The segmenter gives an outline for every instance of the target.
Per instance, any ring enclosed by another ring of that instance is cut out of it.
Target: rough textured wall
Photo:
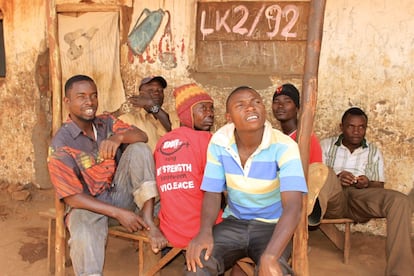
[[[6,77],[0,88],[0,109],[2,113],[0,120],[0,127],[2,131],[0,142],[1,151],[0,156],[0,179],[14,183],[33,183],[38,186],[49,186],[45,160],[47,155],[47,141],[49,137],[50,123],[47,70],[47,51],[45,41],[45,15],[44,1],[40,0],[31,1],[29,6],[25,0],[16,0],[14,1],[0,1],[0,7],[3,12],[6,59]]]
[[[121,47],[121,56],[122,72],[126,94],[136,93],[141,78],[150,75],[162,75],[168,80],[168,86],[165,92],[165,106],[167,110],[174,110],[174,100],[172,94],[174,87],[191,82],[196,82],[208,91],[215,99],[216,129],[225,123],[224,113],[226,96],[235,88],[242,85],[248,85],[254,87],[263,95],[268,107],[269,119],[277,126],[271,115],[270,104],[273,93],[276,87],[287,81],[300,85],[302,80],[294,79],[283,79],[279,76],[261,75],[250,76],[250,72],[242,71],[238,74],[220,75],[209,73],[200,73],[194,72],[195,49],[196,15],[196,1],[162,1],[145,0],[133,2],[133,9],[130,26],[124,26],[128,33],[132,31],[135,24],[144,9],[155,11],[161,9],[170,13],[170,34],[167,27],[168,17],[166,13],[161,24],[145,51],[140,55],[132,56],[126,44]],[[173,55],[175,61],[174,65],[164,59],[165,53]],[[143,22],[143,15],[139,22]]]

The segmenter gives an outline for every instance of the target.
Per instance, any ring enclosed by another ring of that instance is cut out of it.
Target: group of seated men
[[[341,135],[319,141],[313,133],[311,138],[308,186],[305,181],[298,146],[295,141],[300,104],[299,91],[291,84],[285,84],[277,88],[273,95],[272,108],[273,114],[280,123],[282,131],[276,130],[266,118],[266,108],[260,94],[251,87],[241,86],[233,90],[227,97],[225,114],[227,123],[212,134],[214,122],[214,100],[204,89],[193,83],[174,88],[177,121],[162,108],[167,81],[161,76],[144,78],[139,85],[139,94],[128,99],[128,113],[122,108],[112,113],[96,114],[98,106],[98,89],[93,79],[84,75],[76,75],[66,80],[64,102],[70,114],[52,140],[48,162],[50,176],[57,195],[67,206],[65,222],[70,233],[70,253],[75,275],[102,275],[108,226],[119,223],[129,231],[147,230],[154,253],[164,250],[168,244],[185,249],[186,264],[182,274],[189,275],[220,275],[234,266],[233,276],[239,273],[234,265],[240,258],[249,257],[256,263],[255,267],[257,275],[294,275],[288,261],[291,253],[291,240],[300,218],[303,194],[308,193],[308,219],[310,225],[317,226],[322,218],[350,218],[358,222],[365,222],[372,218],[387,218],[386,267],[385,275],[413,275],[410,234],[411,211],[407,195],[384,188],[384,171],[383,158],[378,148],[365,139],[368,117],[360,108],[353,107],[344,112],[340,126]],[[159,217],[159,226],[154,223],[154,213]]]

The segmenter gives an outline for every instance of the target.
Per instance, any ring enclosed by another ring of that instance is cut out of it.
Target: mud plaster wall
[[[343,111],[351,105],[358,105],[365,109],[369,117],[368,138],[379,145],[383,151],[386,163],[387,187],[407,193],[412,189],[414,176],[412,169],[413,159],[413,111],[411,107],[414,101],[413,86],[414,51],[412,47],[414,34],[414,8],[410,0],[392,1],[353,1],[327,1],[319,74],[319,95],[315,123],[315,132],[323,138],[337,133],[339,121]],[[7,77],[0,81],[0,106],[3,113],[0,122],[2,133],[0,141],[0,179],[11,182],[47,183],[45,159],[50,130],[50,94],[44,72],[47,61],[46,32],[45,8],[42,0],[32,1],[29,7],[24,0],[0,1],[4,15],[7,65]],[[268,76],[249,76],[250,71],[232,75],[202,74],[194,72],[195,42],[195,21],[196,1],[161,1],[147,0],[143,1],[125,1],[121,4],[128,6],[124,15],[124,27],[128,34],[144,8],[154,11],[160,8],[170,12],[172,44],[167,47],[168,37],[163,36],[167,21],[165,19],[144,53],[139,56],[131,56],[124,40],[121,46],[121,72],[127,96],[136,92],[141,77],[158,74],[163,75],[168,81],[165,98],[165,106],[168,111],[174,108],[172,89],[176,86],[189,82],[197,82],[215,98],[216,118],[216,128],[224,124],[224,103],[229,91],[240,85],[251,85],[262,94],[268,107],[269,120],[278,128],[270,112],[270,100],[275,87],[289,80],[301,88],[301,80],[274,75]],[[380,234],[385,234],[384,221],[376,220],[370,224],[359,226],[362,230]],[[165,52],[173,53],[176,62],[175,66],[162,58]],[[76,3],[80,1],[61,0],[57,3]],[[117,1],[98,1],[112,5]]]
[[[410,1],[327,1],[320,64],[318,105],[315,126],[316,133],[322,138],[336,133],[343,110],[354,105],[362,107],[366,111],[369,118],[369,128],[367,132],[367,137],[381,148],[384,156],[386,169],[386,187],[398,190],[407,194],[413,189],[414,170],[412,170],[414,153],[413,105],[414,101],[414,73],[412,69],[414,64],[414,50],[412,46],[414,41],[414,7]],[[373,232],[378,231],[385,235],[384,228],[375,225],[382,222],[374,221],[367,225]]]
[[[15,1],[0,1],[0,7],[3,11],[4,33],[6,57],[6,78],[0,81],[0,108],[1,112],[0,123],[1,134],[0,143],[0,179],[14,183],[33,183],[38,186],[48,185],[48,178],[45,161],[47,154],[47,143],[50,133],[49,123],[51,114],[49,105],[50,97],[48,86],[48,67],[47,50],[45,42],[45,8],[42,0],[33,0],[28,6],[26,1],[19,0]]]

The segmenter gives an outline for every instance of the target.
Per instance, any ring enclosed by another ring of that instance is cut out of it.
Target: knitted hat
[[[286,84],[281,85],[283,86],[278,87],[274,93],[273,97],[273,101],[274,101],[276,97],[281,95],[285,95],[291,98],[295,104],[298,109],[300,107],[299,100],[300,99],[299,92],[295,86],[289,83]]]
[[[177,113],[180,120],[181,124],[188,127],[193,128],[194,124],[192,108],[197,104],[201,102],[209,102],[213,103],[213,99],[209,95],[208,93],[194,83],[191,83],[175,88],[173,94],[175,98],[176,108]]]

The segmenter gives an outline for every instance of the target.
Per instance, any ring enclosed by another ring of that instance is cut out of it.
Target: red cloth
[[[309,156],[309,164],[311,164],[317,162],[323,162],[322,159],[322,150],[320,145],[319,140],[313,132],[311,135],[310,153]],[[292,139],[296,141],[297,131],[296,131],[289,135]]]
[[[160,224],[160,228],[170,243],[175,247],[185,248],[198,232],[200,227],[201,210],[204,192],[200,190],[206,162],[207,148],[209,141],[211,137],[211,133],[206,131],[199,131],[186,127],[181,127],[173,130],[160,138],[154,152],[154,156],[156,167],[156,178],[157,186],[160,196],[160,210],[159,214]],[[221,221],[221,211],[220,213],[217,222]]]

